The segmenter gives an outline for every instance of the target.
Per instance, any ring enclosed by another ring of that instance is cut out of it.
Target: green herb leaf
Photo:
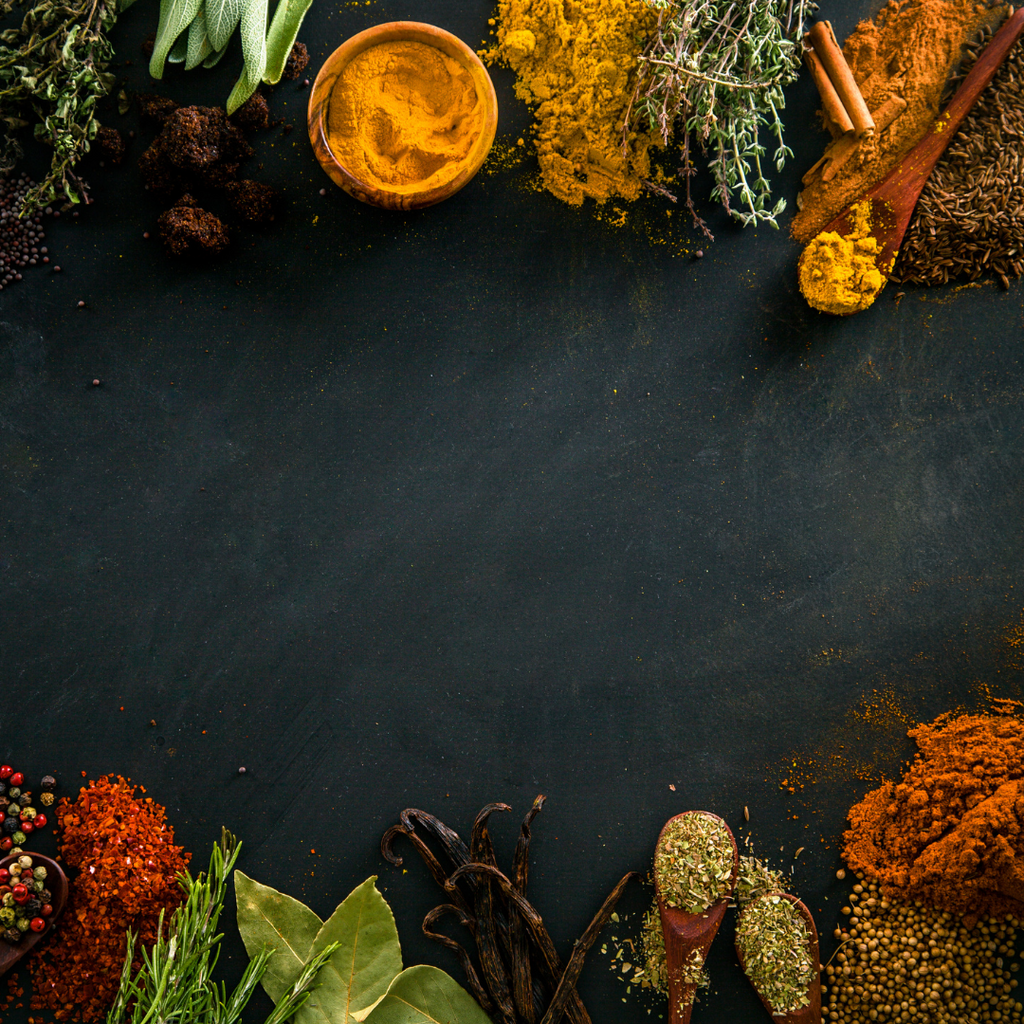
[[[206,0],[206,11],[207,29],[213,49],[219,51],[226,47],[241,17],[242,11],[242,0]]]
[[[166,60],[176,41],[194,19],[203,0],[161,0],[159,22],[149,69],[151,77],[158,80],[162,78]]]
[[[187,51],[185,64],[186,70],[190,70],[208,58],[213,51],[209,38],[204,6],[201,7],[189,28],[187,40]]]
[[[349,894],[319,931],[310,950],[311,957],[331,943],[337,943],[339,948],[318,975],[318,986],[308,1002],[297,1014],[295,1024],[342,1024],[380,1001],[402,969],[401,947],[393,915],[387,903],[375,887],[376,876],[372,876]]]
[[[189,37],[188,33],[184,33],[179,36],[167,57],[168,63],[184,63],[187,57]],[[190,26],[189,32],[192,30]]]
[[[384,998],[366,1018],[366,1024],[490,1024],[489,1019],[474,998],[444,972],[431,966],[419,965],[405,970],[393,981]]]
[[[270,28],[267,39],[267,64],[263,79],[267,84],[278,84],[306,12],[314,0],[279,0]]]
[[[311,948],[323,924],[318,916],[304,904],[268,886],[261,885],[237,869],[234,873],[238,926],[248,955],[254,959],[264,947],[274,951],[261,982],[269,996],[276,1002],[298,978],[305,963],[314,955]]]
[[[208,69],[214,67],[223,57],[226,53],[229,47],[225,46],[224,48],[208,57],[203,63],[203,67]]]
[[[247,0],[241,19],[241,36],[245,66],[226,104],[227,114],[231,114],[246,102],[259,85],[265,71],[267,54],[266,26],[267,12],[267,0]]]

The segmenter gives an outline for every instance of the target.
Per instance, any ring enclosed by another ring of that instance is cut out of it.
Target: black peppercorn
[[[24,906],[25,916],[30,917],[35,917],[41,914],[43,903],[39,898],[30,898]]]
[[[0,796],[0,809],[6,808],[9,803],[9,799],[5,796]]]
[[[40,788],[44,791],[51,791],[57,787],[57,781],[51,774],[43,777],[40,784]]]
[[[21,794],[18,799],[19,805],[24,808],[30,806],[32,801],[31,794],[26,792]]]
[[[8,789],[8,784],[4,781],[0,780],[0,796],[5,795]]]
[[[12,835],[20,830],[20,822],[17,816],[6,817],[3,823],[2,829],[5,834]]]
[[[52,894],[50,890],[45,887],[39,890],[38,895],[39,899],[42,904],[52,904]]]
[[[16,928],[7,928],[3,933],[3,939],[11,945],[15,945],[19,943],[21,939],[21,932]]]

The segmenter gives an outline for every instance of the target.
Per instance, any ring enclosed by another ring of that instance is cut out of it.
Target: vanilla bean
[[[639,873],[629,872],[619,882],[608,896],[584,933],[574,945],[572,956],[559,981],[558,987],[541,1024],[559,1024],[566,1010],[567,1005],[581,972],[585,958],[601,930],[609,920],[614,909],[626,886],[631,879],[640,877]]]
[[[444,888],[448,875],[427,845],[415,831],[413,826],[395,825],[387,830],[381,840],[381,853],[394,866],[402,866],[403,858],[393,852],[392,847],[395,838],[400,835],[404,836],[412,842],[434,879],[440,887]],[[453,890],[452,897],[462,913],[469,915],[469,904],[461,891]]]
[[[452,904],[442,904],[429,912],[424,919],[422,929],[425,935],[454,952],[463,968],[470,990],[487,1015],[494,1014],[494,1004],[481,981],[469,954],[461,944],[440,932],[433,931],[431,926],[443,916],[454,915],[476,938],[476,928],[474,919],[461,908]]]

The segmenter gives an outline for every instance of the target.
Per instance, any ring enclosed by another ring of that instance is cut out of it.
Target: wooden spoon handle
[[[1007,19],[988,45],[958,89],[953,98],[925,136],[883,181],[868,193],[867,197],[890,202],[897,213],[902,212],[905,206],[908,220],[918,196],[936,163],[978,97],[991,81],[1001,63],[1024,31],[1024,8],[1020,8]]]

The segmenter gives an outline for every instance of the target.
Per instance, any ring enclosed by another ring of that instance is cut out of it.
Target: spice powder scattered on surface
[[[535,107],[537,151],[543,184],[553,195],[572,205],[580,205],[588,197],[602,203],[611,198],[634,200],[642,193],[645,180],[651,177],[650,148],[659,141],[648,133],[628,131],[623,141],[623,124],[637,77],[637,58],[656,22],[654,10],[641,0],[499,0],[498,43],[483,55],[489,62],[504,61],[517,73],[516,96]]]

